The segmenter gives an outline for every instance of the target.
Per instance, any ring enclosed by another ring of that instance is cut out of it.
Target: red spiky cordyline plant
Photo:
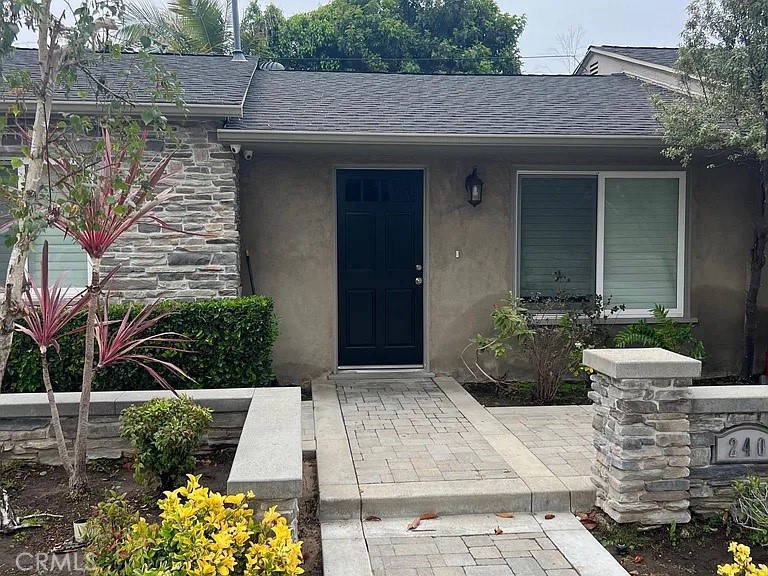
[[[72,475],[73,469],[67,450],[49,372],[47,351],[51,347],[59,351],[58,339],[69,322],[87,306],[90,296],[85,289],[71,298],[65,297],[62,287],[63,276],[59,276],[53,285],[49,287],[48,260],[48,241],[43,244],[40,286],[39,288],[28,273],[25,277],[30,289],[23,293],[26,304],[23,318],[26,325],[16,324],[15,329],[27,335],[38,345],[40,353],[44,385],[47,394],[59,456],[68,474]]]
[[[84,494],[88,489],[86,471],[88,427],[91,389],[95,366],[94,362],[96,327],[100,296],[104,290],[104,283],[100,273],[102,257],[119,237],[142,220],[151,220],[162,228],[170,228],[166,223],[150,213],[172,194],[170,188],[157,193],[156,188],[163,181],[171,154],[154,163],[144,160],[148,130],[117,145],[112,141],[109,130],[103,129],[103,138],[97,149],[101,151],[101,157],[94,165],[88,155],[78,159],[80,166],[65,155],[53,161],[56,172],[64,175],[54,186],[59,192],[53,225],[75,240],[90,257],[92,266],[91,280],[88,290],[90,296],[85,327],[85,348],[82,385],[72,474],[69,481],[70,492],[74,495]]]
[[[143,307],[135,317],[131,318],[131,306],[121,320],[108,320],[109,295],[104,300],[102,316],[96,327],[95,337],[99,352],[97,370],[116,363],[133,363],[145,369],[156,382],[177,395],[176,391],[167,381],[151,364],[155,364],[164,367],[181,378],[194,381],[189,375],[173,363],[150,356],[151,351],[181,351],[177,344],[189,343],[189,339],[176,332],[164,332],[148,336],[142,336],[147,330],[172,313],[168,311],[153,316],[153,312],[158,301]],[[117,325],[116,329],[109,333],[112,325]]]
[[[30,336],[40,350],[44,385],[47,393],[59,455],[63,465],[69,474],[73,474],[74,468],[68,453],[50,377],[47,352],[50,347],[59,350],[58,337],[80,330],[68,330],[69,323],[82,312],[92,299],[91,294],[85,289],[69,299],[64,295],[66,291],[62,289],[63,275],[59,276],[53,285],[49,285],[48,258],[48,242],[45,241],[42,253],[40,286],[27,274],[27,279],[30,289],[25,292],[26,305],[23,318],[24,324],[16,324],[16,330]],[[142,335],[149,329],[172,312],[166,312],[152,316],[157,302],[144,306],[136,316],[131,318],[132,306],[128,309],[122,320],[110,321],[108,317],[108,296],[104,303],[102,317],[95,322],[95,336],[99,351],[99,359],[95,370],[101,370],[116,363],[129,362],[142,366],[162,386],[176,393],[164,377],[149,364],[156,364],[162,366],[183,379],[193,380],[185,372],[173,363],[152,357],[151,351],[182,351],[175,345],[190,342],[186,337],[174,332],[164,332],[147,336]],[[117,269],[116,268],[102,280],[106,284]],[[119,324],[115,330],[109,330],[115,324]]]

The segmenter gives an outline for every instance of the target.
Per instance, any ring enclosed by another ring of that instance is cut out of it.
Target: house
[[[207,298],[251,293],[251,288],[275,298],[281,333],[274,353],[275,371],[284,382],[349,367],[424,367],[434,372],[462,375],[461,351],[474,334],[489,331],[492,307],[511,290],[517,294],[551,290],[554,271],[569,276],[573,290],[606,294],[628,308],[615,320],[621,324],[645,317],[655,302],[665,305],[676,318],[697,323],[696,333],[706,342],[710,373],[733,373],[739,366],[751,212],[757,181],[741,167],[725,164],[709,170],[702,161],[685,168],[659,154],[663,147],[648,91],[675,89],[674,76],[653,80],[674,61],[658,64],[656,53],[592,47],[576,74],[561,76],[435,76],[269,71],[222,56],[159,56],[160,63],[178,74],[190,112],[175,121],[182,148],[172,164],[177,200],[163,207],[163,217],[172,224],[215,234],[216,238],[172,237],[149,226],[139,226],[110,254],[109,264],[122,263],[128,272],[115,288],[126,299],[147,298],[163,293],[182,298]],[[466,185],[475,167],[484,185],[480,204],[470,204]],[[30,66],[35,52],[18,49],[4,66]],[[110,65],[131,67],[130,57]],[[11,154],[11,141],[0,152]],[[84,105],[61,101],[60,107]]]

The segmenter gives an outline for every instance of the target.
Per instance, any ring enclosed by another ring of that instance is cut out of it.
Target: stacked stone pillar
[[[596,459],[592,466],[591,478],[597,489],[596,504],[618,523],[660,524],[673,522],[682,523],[690,521],[690,491],[689,472],[691,449],[689,414],[690,407],[689,392],[692,379],[702,373],[699,361],[658,348],[642,349],[586,350],[583,356],[583,363],[593,369],[591,398],[594,403],[595,414],[593,422]]]

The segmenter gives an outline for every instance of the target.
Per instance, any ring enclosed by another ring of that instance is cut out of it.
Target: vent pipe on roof
[[[246,61],[246,59],[241,48],[240,27],[240,18],[239,13],[238,0],[231,0],[232,10],[233,35],[234,43],[232,61]]]

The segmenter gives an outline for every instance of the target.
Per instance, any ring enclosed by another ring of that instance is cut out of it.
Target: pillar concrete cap
[[[589,349],[583,351],[583,364],[598,372],[616,379],[647,379],[670,378],[692,378],[701,376],[701,361],[659,348],[627,348],[625,349]]]

